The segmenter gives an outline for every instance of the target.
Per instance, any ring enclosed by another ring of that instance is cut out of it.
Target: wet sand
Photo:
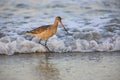
[[[17,54],[10,56],[4,55],[0,55],[0,80],[120,80],[120,52],[113,52],[109,53],[103,52],[96,52],[92,53],[52,53],[48,56],[45,55],[45,53],[39,54],[41,53],[25,54]]]

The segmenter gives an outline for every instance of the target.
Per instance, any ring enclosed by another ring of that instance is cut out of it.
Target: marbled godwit
[[[26,32],[34,36],[38,36],[36,37],[40,38],[39,44],[40,43],[41,45],[41,39],[45,39],[46,41],[45,42],[45,46],[48,50],[49,51],[50,51],[48,47],[47,48],[47,43],[48,39],[54,35],[57,31],[57,27],[59,22],[60,22],[61,26],[64,28],[67,33],[68,33],[67,30],[62,23],[61,18],[62,17],[57,16],[55,19],[54,24],[50,25],[44,25],[37,28],[33,30],[29,31]]]

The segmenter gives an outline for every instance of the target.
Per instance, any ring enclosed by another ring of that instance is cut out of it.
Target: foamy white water
[[[57,16],[61,16],[63,18],[62,22],[63,22],[65,26],[71,34],[72,35],[67,35],[65,31],[59,26],[56,35],[55,35],[49,39],[48,44],[49,47],[51,51],[56,52],[83,52],[104,51],[120,51],[120,1],[118,0],[100,0],[102,1],[96,0],[90,0],[92,1],[86,0],[70,0],[66,2],[55,0],[26,0],[8,0],[3,0],[1,1],[0,2],[0,54],[4,54],[11,55],[15,53],[16,52],[22,53],[41,52],[47,52],[47,49],[43,46],[38,43],[39,39],[35,37],[25,34],[25,31],[31,30],[42,25],[46,24],[50,24],[54,22],[54,18]]]

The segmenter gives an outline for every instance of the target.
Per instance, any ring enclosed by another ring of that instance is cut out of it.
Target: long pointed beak
[[[64,26],[62,22],[60,21],[61,26],[62,26],[67,33],[68,34],[69,34],[67,30]]]

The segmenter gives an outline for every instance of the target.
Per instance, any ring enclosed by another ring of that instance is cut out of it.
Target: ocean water
[[[36,54],[38,53],[30,54],[16,54],[11,56],[1,55],[0,58],[0,80],[120,80],[120,59],[120,54],[117,52],[111,52],[109,53],[105,52],[101,52],[95,53],[97,52],[93,52],[91,53],[83,53],[77,54],[79,53],[73,53],[65,54],[63,53],[59,54],[55,53],[51,53],[48,58],[44,55],[46,54]]]
[[[55,35],[48,40],[48,46],[52,52],[84,52],[105,51],[109,52],[114,51],[120,51],[120,1],[118,0],[90,0],[92,1],[86,0],[70,0],[66,1],[54,0],[0,0],[0,54],[4,54],[11,55],[15,53],[20,53],[47,52],[47,49],[43,46],[38,43],[40,38],[34,37],[25,33],[26,31],[34,29],[42,25],[48,24],[52,24],[53,23],[56,16],[60,16],[62,17],[62,21],[65,26],[70,34],[71,35],[67,35],[67,34],[59,24],[58,29],[56,35]],[[44,43],[44,39],[42,42]]]

